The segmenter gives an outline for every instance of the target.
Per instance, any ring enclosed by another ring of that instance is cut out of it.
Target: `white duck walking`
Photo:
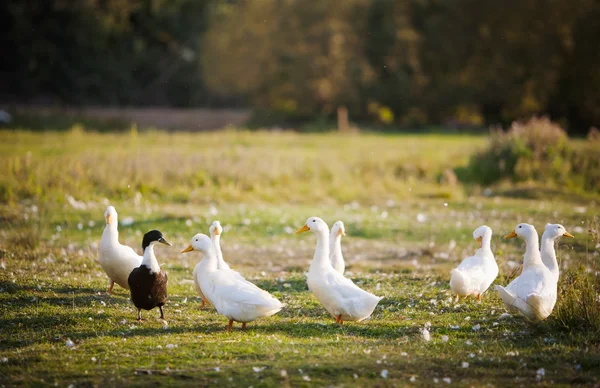
[[[481,301],[482,294],[486,291],[498,275],[499,270],[490,246],[492,234],[492,229],[487,226],[483,225],[474,230],[473,237],[480,244],[480,248],[476,251],[475,255],[464,259],[459,266],[451,271],[450,287],[452,292],[456,294],[456,302],[460,297],[476,296],[479,301]]]
[[[550,271],[558,283],[559,278],[559,268],[555,248],[555,243],[560,237],[564,236],[570,238],[574,238],[574,236],[568,232],[566,230],[564,226],[560,224],[546,224],[544,233],[542,234],[541,241],[541,248],[540,250],[542,262]]]
[[[342,221],[338,221],[333,224],[331,229],[330,238],[330,257],[331,263],[334,269],[338,272],[343,275],[345,270],[345,264],[341,248],[341,238],[346,235],[344,223]]]
[[[215,247],[216,254],[218,259],[218,268],[225,270],[230,270],[230,268],[224,260],[220,245],[220,237],[223,231],[223,229],[219,221],[214,221],[209,228],[209,232],[213,243]],[[201,299],[201,308],[205,307],[207,300],[203,294],[200,286],[198,282],[198,272],[200,266],[196,265],[193,271],[193,277],[195,289],[197,293]]]
[[[542,320],[546,318],[551,314],[557,299],[557,282],[553,274],[543,263],[541,257],[539,250],[538,235],[534,227],[531,224],[521,223],[509,234],[504,238],[511,238],[519,236],[525,240],[526,244],[526,251],[524,256],[523,269],[521,274],[514,282],[510,289],[499,286],[495,286],[508,310],[521,313],[530,320]]]
[[[219,269],[216,251],[214,244],[209,237],[203,234],[197,234],[192,238],[191,245],[181,253],[197,250],[203,253],[203,258],[197,266],[196,277],[199,285],[204,296],[216,309],[218,313],[229,318],[228,329],[230,332],[234,321],[242,323],[242,329],[246,329],[246,323],[262,317],[267,317],[275,314],[283,308],[283,304],[270,294],[245,279],[235,271]]]
[[[119,243],[118,220],[118,214],[113,206],[108,206],[104,214],[106,225],[101,238],[98,251],[98,259],[102,268],[109,278],[109,287],[107,292],[111,293],[115,283],[126,289],[129,289],[128,278],[130,274],[133,270],[141,265],[143,257],[139,255],[130,247]]]
[[[336,323],[343,324],[344,321],[361,321],[369,317],[382,298],[363,290],[334,269],[329,258],[329,247],[328,243],[329,229],[326,223],[318,217],[310,217],[303,226],[295,232],[297,234],[307,231],[313,232],[317,237],[317,243],[314,257],[307,274],[307,283],[310,290],[330,314],[336,319]]]

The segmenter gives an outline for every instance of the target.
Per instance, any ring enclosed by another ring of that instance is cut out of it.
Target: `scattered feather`
[[[387,379],[388,377],[388,371],[387,369],[383,369],[380,374],[382,378]]]

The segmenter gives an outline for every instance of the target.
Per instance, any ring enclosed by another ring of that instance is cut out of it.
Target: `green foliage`
[[[499,129],[492,129],[487,148],[473,155],[466,169],[458,169],[457,173],[463,180],[476,182],[483,185],[489,185],[502,180],[509,180],[513,182],[540,182],[552,185],[566,185],[575,189],[600,192],[600,183],[598,169],[600,161],[600,153],[596,144],[589,143],[577,148],[570,143],[566,133],[560,126],[546,118],[539,118],[535,117],[524,123],[516,122],[506,131]]]

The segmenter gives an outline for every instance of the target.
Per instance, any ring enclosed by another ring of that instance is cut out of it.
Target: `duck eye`
[[[198,240],[199,239],[194,240],[197,242]]]
[[[315,220],[313,220],[313,223],[317,221]]]

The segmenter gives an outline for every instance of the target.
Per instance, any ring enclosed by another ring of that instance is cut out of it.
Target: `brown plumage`
[[[152,230],[144,235],[142,246],[144,253],[142,263],[139,267],[135,268],[129,275],[128,280],[132,301],[138,310],[138,320],[141,320],[141,310],[151,310],[158,306],[161,313],[160,319],[164,319],[164,313],[162,307],[167,302],[167,287],[168,279],[167,275],[160,267],[154,254],[154,250],[153,246],[156,242],[171,246],[163,237],[161,232],[157,230]]]
[[[161,314],[160,318],[164,320],[164,315],[162,307],[167,301],[167,285],[168,279],[167,274],[163,271],[156,273],[151,273],[150,269],[143,265],[134,269],[129,276],[128,281],[131,293],[131,299],[138,310],[138,320],[141,320],[141,309],[147,310],[151,310],[156,307],[159,307]]]

